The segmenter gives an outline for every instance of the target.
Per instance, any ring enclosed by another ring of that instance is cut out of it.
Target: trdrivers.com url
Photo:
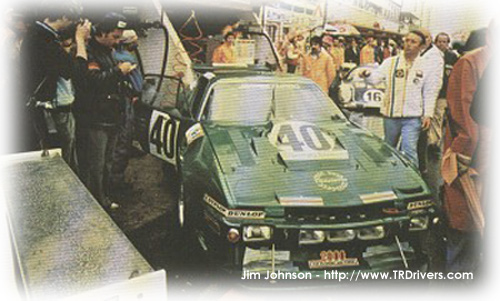
[[[370,280],[473,280],[473,273],[462,272],[458,273],[451,272],[447,273],[439,272],[419,272],[396,270],[389,272],[368,272],[359,270],[356,272],[349,273],[334,270],[330,271],[324,271],[324,279],[327,280],[347,281]]]

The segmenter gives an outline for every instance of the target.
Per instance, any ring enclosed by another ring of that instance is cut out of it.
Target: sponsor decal
[[[432,206],[432,201],[430,200],[422,200],[418,201],[409,202],[406,209],[411,210],[420,209],[430,207]]]
[[[396,69],[395,77],[398,78],[403,78],[405,75],[405,73],[403,69],[398,69],[397,71]]]
[[[397,199],[397,195],[392,191],[386,191],[384,192],[377,192],[369,194],[364,194],[359,196],[363,203],[365,204],[369,204],[384,201],[388,201]]]
[[[209,205],[224,216],[229,218],[246,219],[265,219],[265,211],[238,210],[234,210],[226,208],[214,199],[207,194],[205,194],[203,200]]]
[[[310,269],[319,269],[340,267],[351,266],[359,266],[359,262],[358,258],[348,258],[345,250],[330,250],[326,251],[320,251],[320,260],[309,260],[308,263]]]
[[[301,196],[297,197],[289,196],[285,196],[283,197],[278,197],[278,200],[281,205],[286,206],[323,206],[324,202],[322,198],[320,197],[305,197]]]
[[[201,124],[197,123],[187,130],[185,135],[186,139],[187,145],[189,145],[194,141],[199,138],[204,136],[203,128],[202,128]]]
[[[318,187],[322,189],[334,192],[339,192],[345,190],[348,186],[348,180],[342,175],[336,172],[330,171],[320,171],[314,175],[314,180]]]

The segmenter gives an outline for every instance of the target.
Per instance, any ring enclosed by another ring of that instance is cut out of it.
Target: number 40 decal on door
[[[158,111],[153,111],[150,122],[149,131],[149,145],[151,154],[175,165],[176,163],[176,145],[179,128],[179,121],[171,118],[169,115]]]

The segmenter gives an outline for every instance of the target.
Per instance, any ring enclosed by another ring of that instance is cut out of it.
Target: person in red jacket
[[[447,217],[449,229],[447,236],[447,270],[451,272],[468,272],[475,271],[478,267],[480,259],[480,253],[478,245],[484,225],[484,221],[480,201],[480,191],[476,176],[481,175],[483,163],[479,163],[475,167],[472,163],[472,157],[477,147],[479,138],[479,127],[470,114],[470,107],[479,81],[489,60],[491,52],[488,45],[468,53],[458,60],[454,67],[449,79],[447,93],[447,102],[449,110],[449,122],[446,129],[443,161],[441,170],[444,181],[444,210]]]

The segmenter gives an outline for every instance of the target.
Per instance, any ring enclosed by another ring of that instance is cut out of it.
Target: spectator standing
[[[315,36],[310,40],[311,48],[310,53],[305,56],[303,65],[302,69],[303,75],[311,79],[319,85],[322,90],[326,93],[328,93],[329,88],[334,79],[335,79],[336,73],[332,57],[322,48],[322,42],[320,37]]]
[[[295,36],[289,41],[288,46],[286,51],[286,55],[287,73],[295,74],[296,70],[298,65],[299,65],[299,61],[302,55],[301,51],[297,42],[297,37]]]
[[[372,37],[374,36],[368,36],[366,41],[366,45],[361,49],[360,56],[360,66],[368,65],[369,64],[373,64],[376,62],[375,57],[375,50],[376,40]]]
[[[352,38],[350,42],[348,43],[346,48],[345,51],[345,62],[354,63],[359,66],[360,62],[360,52],[358,44],[355,38]]]
[[[38,14],[38,21],[29,29],[21,46],[20,55],[23,77],[23,92],[26,96],[23,100],[30,98],[29,111],[25,111],[21,116],[24,123],[23,133],[18,136],[23,139],[21,149],[25,151],[48,148],[48,130],[45,118],[46,113],[44,108],[51,108],[51,103],[57,96],[57,87],[59,79],[70,79],[72,71],[72,59],[70,54],[63,49],[60,33],[80,20],[80,15],[82,11],[80,4],[75,1],[67,1],[63,2],[51,0],[41,2]]]
[[[129,159],[133,150],[132,141],[133,143],[134,121],[134,103],[139,99],[142,89],[143,77],[140,71],[136,68],[129,73],[125,80],[120,83],[120,92],[124,98],[125,110],[122,122],[119,129],[116,145],[112,157],[111,171],[109,184],[110,194],[114,197],[130,192],[130,184],[126,183],[125,178],[125,171],[127,167]],[[137,65],[138,61],[133,53],[137,47],[138,37],[134,30],[124,30],[122,38],[118,46],[113,55],[117,62],[129,62]]]
[[[480,260],[479,242],[484,225],[484,220],[480,203],[479,190],[476,185],[466,185],[477,181],[477,172],[481,176],[482,167],[486,166],[485,162],[472,164],[472,156],[477,149],[479,137],[479,127],[470,114],[470,109],[479,81],[482,76],[491,56],[490,39],[489,33],[486,38],[487,45],[466,54],[457,61],[450,75],[447,92],[447,100],[449,111],[449,121],[446,128],[443,161],[441,171],[445,182],[444,189],[444,210],[447,216],[449,228],[447,236],[447,272],[473,272],[478,268]]]
[[[224,42],[215,49],[212,55],[212,63],[236,63],[236,57],[234,48],[234,44],[235,36],[233,32],[229,32],[224,35]]]
[[[443,73],[435,74],[434,70],[428,70],[425,63],[419,56],[421,47],[425,44],[425,36],[417,31],[413,31],[405,36],[404,50],[402,54],[385,60],[379,68],[372,74],[366,70],[362,75],[368,77],[368,81],[374,84],[385,81],[387,88],[380,112],[384,118],[384,129],[385,141],[395,148],[401,139],[401,151],[418,167],[417,144],[422,127],[427,128],[430,123],[430,118],[434,111],[435,100],[441,84],[435,80]]]
[[[117,62],[113,56],[114,47],[120,40],[127,24],[124,16],[116,13],[108,13],[101,22],[97,23],[88,45],[88,68],[82,80],[86,88],[80,90],[77,94],[78,115],[77,120],[80,133],[78,146],[79,158],[83,158],[84,163],[80,159],[80,165],[84,164],[84,177],[88,182],[86,183],[90,191],[105,209],[112,209],[118,206],[107,197],[112,156],[119,128],[124,110],[124,99],[120,92],[119,85],[136,66],[129,62]]]
[[[339,38],[334,37],[332,45],[330,49],[330,52],[332,56],[336,71],[338,72],[344,62],[345,51],[340,42]]]

